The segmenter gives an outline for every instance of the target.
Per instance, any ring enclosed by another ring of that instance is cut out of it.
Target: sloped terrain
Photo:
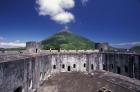
[[[43,40],[42,43],[44,49],[51,49],[49,48],[56,49],[61,49],[59,48],[64,49],[70,50],[81,49],[95,49],[95,44],[94,42],[89,40],[89,39],[83,37],[75,34],[71,32],[67,29],[62,29],[61,31],[53,35],[47,39]]]
[[[135,53],[140,53],[140,46],[135,46],[131,48],[130,47],[130,51],[137,52]]]

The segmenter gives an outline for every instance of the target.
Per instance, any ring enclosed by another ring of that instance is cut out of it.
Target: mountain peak
[[[69,31],[68,27],[64,27],[62,30],[55,34],[50,37],[49,38],[42,41],[43,47],[45,49],[51,49],[49,48],[56,49],[61,49],[59,48],[68,50],[83,49],[95,49],[95,44],[94,42],[89,40],[89,39],[83,37],[75,34]]]

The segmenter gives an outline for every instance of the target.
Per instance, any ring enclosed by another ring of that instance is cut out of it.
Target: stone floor
[[[59,73],[59,74],[56,74],[49,78],[48,80],[45,81],[42,85],[39,90],[39,88],[37,92],[102,92],[102,91],[99,91],[99,90],[105,89],[106,91],[103,92],[138,92],[138,90],[136,89],[137,87],[139,88],[140,87],[140,85],[136,85],[136,86],[132,83],[133,86],[130,87],[130,85],[129,84],[132,84],[127,81],[123,82],[123,84],[121,84],[122,80],[121,78],[120,79],[117,77],[117,78],[112,77],[111,74],[108,74],[104,72],[99,71],[98,72],[96,71],[94,74],[91,75],[91,74],[77,73],[77,72],[73,72],[73,73]],[[136,88],[133,88],[133,86],[136,87]],[[111,78],[109,76],[111,76]],[[120,83],[119,85],[118,83]]]

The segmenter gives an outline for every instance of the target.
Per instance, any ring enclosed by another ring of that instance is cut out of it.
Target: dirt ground
[[[87,74],[75,72],[71,73],[60,73],[53,76],[44,82],[40,88],[39,88],[37,92],[102,92],[98,90],[104,88],[109,91],[105,91],[107,92],[136,92],[132,90],[130,90],[126,87],[120,86],[121,85],[116,85],[115,83],[107,81],[102,75],[103,75],[102,72],[95,72],[92,76],[91,74]],[[109,77],[104,77],[107,78]]]

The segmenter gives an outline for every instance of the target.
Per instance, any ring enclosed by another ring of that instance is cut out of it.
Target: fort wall
[[[133,78],[139,79],[140,81],[140,55],[136,54],[131,54],[133,53],[128,54],[122,53],[103,53],[103,57],[102,61],[103,59],[103,64],[104,70],[119,74]]]
[[[108,71],[127,76],[133,78],[139,79],[140,77],[140,55],[130,54],[124,54],[118,53],[120,54],[112,53],[106,53],[86,52],[56,52],[50,53],[46,52],[48,53],[37,53],[27,54],[9,55],[3,55],[0,59],[1,60],[0,67],[0,92],[35,92],[45,80],[55,73],[64,72],[76,72],[91,73],[91,74],[96,70],[104,70]],[[138,91],[134,91],[132,92],[136,92]]]

